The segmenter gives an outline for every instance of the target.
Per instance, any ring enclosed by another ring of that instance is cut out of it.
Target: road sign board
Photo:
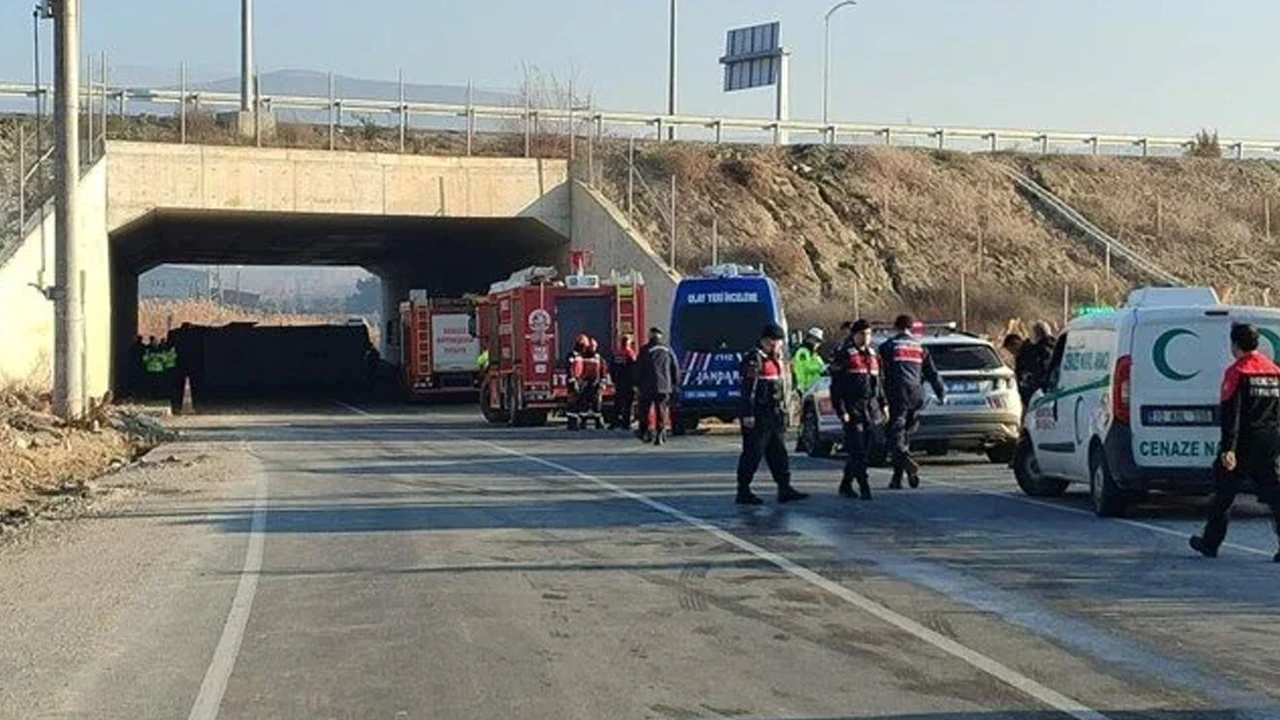
[[[780,22],[773,22],[748,27],[732,29],[727,32],[725,56],[719,60],[725,66],[724,87],[725,92],[773,85],[778,82],[781,62],[780,37]]]

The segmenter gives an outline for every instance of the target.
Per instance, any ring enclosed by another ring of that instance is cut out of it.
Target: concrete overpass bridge
[[[566,268],[571,245],[593,251],[595,269],[630,268],[642,271],[649,286],[649,316],[664,323],[675,276],[606,199],[584,184],[571,179],[567,161],[524,158],[464,158],[304,150],[109,142],[103,158],[83,177],[80,200],[84,215],[80,236],[84,273],[86,394],[99,397],[113,386],[115,369],[137,330],[137,275],[163,263],[315,265],[357,265],[383,279],[383,308],[389,312],[416,287],[447,295],[479,291],[518,268],[538,263]],[[53,305],[37,289],[52,282],[54,221],[50,211],[23,229],[23,237],[0,257],[0,305],[12,321],[0,324],[0,380],[48,381],[53,353]]]

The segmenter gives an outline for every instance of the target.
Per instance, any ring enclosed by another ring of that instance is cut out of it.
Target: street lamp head
[[[829,20],[832,15],[840,9],[847,6],[854,6],[858,4],[855,0],[844,0],[836,4],[827,11],[825,18]]]

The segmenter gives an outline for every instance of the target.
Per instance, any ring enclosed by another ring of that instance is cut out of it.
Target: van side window
[[[1062,364],[1065,350],[1068,338],[1066,332],[1058,337],[1054,351],[1050,361],[1050,365],[1045,377],[1044,388],[1048,390],[1056,389],[1059,385],[1062,369]]]

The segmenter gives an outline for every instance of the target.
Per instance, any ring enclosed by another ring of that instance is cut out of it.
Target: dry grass
[[[272,313],[249,310],[205,300],[160,301],[150,300],[139,302],[139,326],[138,333],[144,337],[164,337],[170,328],[177,328],[186,323],[207,326],[220,326],[235,322],[254,322],[266,325],[281,325],[292,326],[342,323],[344,316]]]
[[[864,315],[888,316],[907,309],[928,317],[960,319],[959,276],[966,276],[969,327],[999,332],[1012,317],[1060,319],[1064,279],[1070,279],[1072,297],[1093,300],[1095,285],[1101,298],[1115,300],[1129,284],[1124,277],[1106,278],[1101,257],[1048,224],[1022,199],[991,158],[958,153],[875,147],[860,148],[724,146],[684,144],[645,144],[638,149],[636,163],[653,193],[637,190],[637,226],[665,257],[669,250],[665,212],[669,176],[676,174],[678,185],[677,263],[683,272],[695,271],[710,260],[711,219],[717,220],[721,260],[763,264],[784,289],[791,318],[801,323],[835,326],[852,314],[856,297]],[[614,143],[601,152],[605,193],[624,205],[627,175],[625,147]]]
[[[219,304],[210,300],[188,300],[168,301],[148,300],[139,303],[139,317],[138,334],[145,338],[151,337],[164,338],[170,328],[178,328],[184,323],[206,326],[221,326],[236,322],[251,322],[264,325],[287,326],[302,326],[340,324],[346,321],[346,315],[292,314],[257,311]],[[377,344],[379,340],[379,328],[370,326],[371,341]]]

